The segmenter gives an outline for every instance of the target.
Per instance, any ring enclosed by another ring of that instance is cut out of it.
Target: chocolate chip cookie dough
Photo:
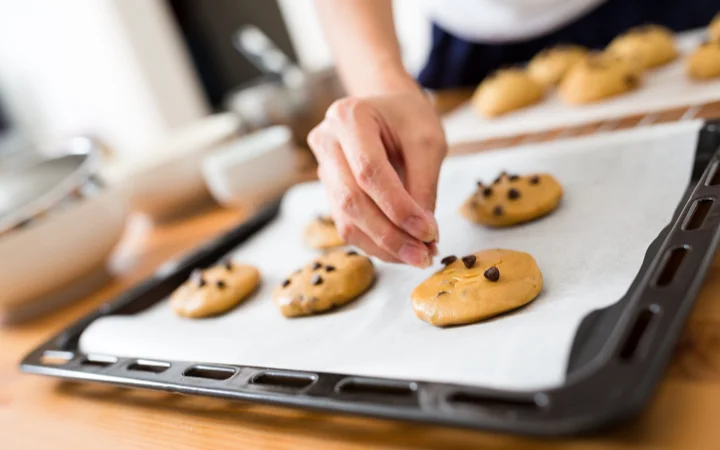
[[[675,45],[674,37],[672,31],[664,27],[656,25],[643,25],[645,26],[636,27],[617,37],[608,45],[607,52],[613,55],[618,56],[629,61],[637,61],[642,69],[648,69],[658,67],[673,61],[678,55]]]
[[[546,86],[552,86],[557,85],[575,63],[583,60],[587,55],[587,50],[583,47],[575,45],[560,45],[544,50],[536,55],[530,62],[528,66],[528,73],[533,79]]]
[[[532,78],[524,70],[513,68],[500,70],[483,80],[474,94],[471,101],[476,111],[487,117],[495,117],[539,102],[545,96],[544,87]]]
[[[414,311],[417,317],[435,326],[459,325],[473,323],[517,308],[534,300],[544,287],[542,275],[533,257],[527,253],[510,250],[494,249],[477,252],[462,257],[448,256],[441,261],[446,266],[437,272],[414,289],[411,296]]]
[[[696,80],[705,80],[720,77],[720,40],[713,42],[707,42],[699,46],[693,53],[689,55],[686,61],[686,71],[689,77]]]
[[[293,273],[276,288],[273,294],[275,303],[285,317],[305,316],[320,313],[348,303],[364,293],[373,283],[375,276],[375,270],[371,260],[355,251],[334,250],[317,258],[301,269]]]
[[[478,182],[476,192],[461,206],[460,213],[470,221],[492,227],[505,227],[530,221],[548,214],[557,208],[563,194],[562,186],[549,174],[538,174],[522,176],[510,174],[503,172],[491,183]]]
[[[307,245],[315,249],[323,250],[345,245],[345,243],[339,234],[333,220],[330,216],[318,216],[311,222],[306,227],[304,235],[304,239]]]
[[[195,270],[187,281],[179,287],[172,295],[170,300],[173,310],[180,316],[191,318],[199,318],[217,315],[228,311],[246,299],[256,288],[260,281],[260,273],[254,266],[242,265],[228,261],[204,270]]]
[[[605,54],[596,54],[590,56],[586,59],[575,64],[561,82],[559,89],[559,94],[563,101],[570,104],[585,104],[609,98],[634,90],[641,84],[641,74],[638,66],[624,59]]]

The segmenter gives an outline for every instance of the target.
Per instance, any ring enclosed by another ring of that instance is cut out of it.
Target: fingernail
[[[437,256],[438,252],[437,246],[435,242],[433,242],[427,245],[430,251],[431,256]]]
[[[435,240],[435,233],[432,228],[431,222],[426,218],[417,216],[412,216],[404,221],[404,230],[417,239],[423,242],[429,242]]]
[[[434,239],[432,240],[437,243],[439,242],[439,227],[436,220],[433,212],[429,211],[425,211],[427,218],[427,219],[431,225],[432,230]]]
[[[427,249],[413,244],[404,244],[399,251],[399,255],[402,261],[413,266],[424,268],[430,266],[430,258]]]

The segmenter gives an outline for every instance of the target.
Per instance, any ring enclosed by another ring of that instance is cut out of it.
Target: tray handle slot
[[[335,390],[337,394],[344,395],[374,395],[388,397],[416,397],[418,386],[413,382],[394,382],[374,380],[364,380],[356,378],[346,378],[337,384]]]
[[[115,364],[118,360],[117,358],[112,356],[98,355],[87,355],[81,363],[82,366],[105,367]]]
[[[188,377],[206,379],[222,381],[231,378],[237,371],[234,369],[226,367],[210,366],[204,365],[192,366],[184,372],[182,376]]]
[[[690,246],[682,246],[668,250],[662,260],[662,264],[655,282],[655,287],[662,287],[669,286],[672,282],[676,274],[679,270],[684,259],[690,250]]]
[[[650,327],[651,323],[660,311],[660,306],[653,304],[641,311],[636,318],[631,330],[621,348],[619,355],[622,360],[627,362],[633,359],[646,333]]]
[[[170,368],[170,363],[160,361],[146,360],[138,359],[127,366],[127,370],[132,371],[146,372],[153,373],[161,373],[165,371]]]
[[[697,199],[691,207],[688,216],[683,224],[682,229],[686,231],[690,231],[700,229],[703,225],[714,202],[712,198]]]
[[[447,403],[453,406],[458,406],[489,409],[528,410],[537,410],[549,406],[549,398],[544,394],[531,397],[518,397],[514,398],[506,397],[495,397],[487,395],[459,391],[451,394],[446,399]]]
[[[250,381],[250,385],[290,389],[303,389],[310,386],[317,381],[317,376],[309,374],[291,373],[264,371],[252,377]]]
[[[48,366],[58,366],[66,364],[71,361],[74,357],[74,353],[69,351],[47,350],[43,352],[40,358],[40,364]]]

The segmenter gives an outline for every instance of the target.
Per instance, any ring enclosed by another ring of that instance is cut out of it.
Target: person
[[[427,268],[437,253],[440,231],[434,216],[440,166],[448,150],[441,122],[422,88],[441,89],[476,85],[488,74],[499,67],[526,62],[544,48],[561,43],[579,44],[591,48],[603,48],[616,36],[634,26],[655,22],[677,31],[705,26],[720,8],[715,0],[428,0],[422,2],[433,22],[432,46],[427,63],[416,81],[404,68],[394,25],[391,0],[315,0],[319,16],[349,96],[334,103],[328,110],[324,119],[308,136],[308,142],[319,164],[318,175],[328,192],[332,214],[341,235],[346,241],[383,260]]]

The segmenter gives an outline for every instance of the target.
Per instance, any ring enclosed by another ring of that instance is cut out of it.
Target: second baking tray
[[[70,327],[32,352],[20,365],[24,371],[68,379],[92,381],[128,386],[357,414],[528,434],[557,435],[597,429],[634,415],[646,404],[661,377],[717,247],[720,221],[720,157],[720,130],[717,123],[707,123],[699,133],[692,182],[671,221],[650,246],[640,269],[626,295],[610,307],[590,313],[583,321],[574,339],[565,383],[555,388],[522,392],[482,388],[460,384],[370,377],[351,374],[304,371],[198,361],[184,361],[85,354],[78,347],[79,337],[89,324],[103,316],[135,314],[166,298],[196,268],[212,264],[273,220],[278,211],[277,204],[216,240]]]

